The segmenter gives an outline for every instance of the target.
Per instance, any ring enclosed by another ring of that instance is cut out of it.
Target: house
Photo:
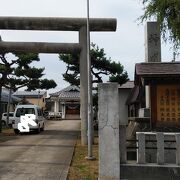
[[[57,92],[50,94],[50,98],[48,100],[49,104],[51,104],[51,105],[48,110],[55,113],[55,114],[60,113],[62,114],[62,119],[80,119],[80,88],[74,85],[71,85]]]
[[[129,107],[126,103],[127,99],[128,99],[129,95],[134,87],[134,81],[127,81],[127,82],[118,87],[119,97],[119,114],[121,115],[119,115],[121,123],[123,122],[123,124],[127,124],[128,120],[129,112],[130,111]]]
[[[46,104],[45,99],[47,95],[47,92],[45,91],[16,91],[13,95],[15,96],[24,99],[21,101],[28,103],[40,106],[44,111]]]
[[[7,112],[8,100],[10,104],[10,107],[9,111],[14,111],[15,107],[21,100],[21,99],[13,95],[12,94],[9,98],[9,90],[4,88],[2,89],[1,100],[2,106],[1,106],[3,114],[5,112]]]

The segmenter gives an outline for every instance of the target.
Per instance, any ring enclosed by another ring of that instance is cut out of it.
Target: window
[[[30,114],[35,114],[35,112],[34,108],[18,108],[16,112],[16,117],[20,117],[21,115]]]
[[[41,109],[37,109],[38,113],[38,116],[42,116],[42,110]]]
[[[9,117],[13,117],[14,115],[14,113],[9,113]],[[7,115],[7,113],[3,113],[3,116],[6,117]]]
[[[13,117],[14,115],[14,113],[9,113],[9,117]]]

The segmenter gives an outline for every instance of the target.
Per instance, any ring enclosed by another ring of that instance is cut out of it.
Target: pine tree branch
[[[110,72],[108,73],[109,72],[99,71],[99,72],[95,74],[99,75],[100,74],[108,75],[112,74]]]
[[[9,65],[11,66],[18,63],[18,60],[12,60],[12,61]]]
[[[30,83],[28,82],[24,84],[19,86],[16,86],[16,89],[18,89],[26,86]]]
[[[102,79],[100,80],[93,80],[92,83],[99,83],[103,82]]]
[[[97,72],[96,74],[92,68],[91,70],[92,74],[96,77],[94,78],[97,78],[97,80],[94,80],[91,82],[95,83],[95,81],[102,82],[102,79]]]
[[[5,59],[4,54],[2,55],[1,53],[0,58],[4,64],[8,64],[7,60]]]
[[[67,66],[67,70],[66,70],[65,74],[69,74],[68,73],[70,67],[69,63]]]

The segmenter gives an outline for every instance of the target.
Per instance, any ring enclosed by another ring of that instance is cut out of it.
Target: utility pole
[[[87,66],[88,72],[87,70],[88,76],[88,157],[87,155],[86,159],[91,160],[95,159],[92,154],[92,138],[93,140],[92,133],[93,135],[92,130],[92,90],[91,85],[92,87],[91,74],[91,66],[90,49],[90,38],[89,21],[89,0],[87,0]]]
[[[173,55],[173,62],[177,61],[176,60],[176,52],[174,50]]]
[[[7,111],[7,126],[9,123],[9,116],[10,106],[11,96],[12,92],[11,87],[10,85],[8,98]]]
[[[40,94],[40,90],[38,90],[38,106],[39,106]]]

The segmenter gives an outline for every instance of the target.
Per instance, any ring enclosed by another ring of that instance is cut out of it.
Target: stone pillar
[[[161,48],[160,31],[159,26],[157,22],[147,22],[147,23],[145,27],[145,62],[161,62]]]
[[[59,111],[59,100],[57,100],[57,114]]]
[[[80,111],[81,123],[81,144],[83,145],[87,145],[87,132],[88,108],[88,84],[87,61],[87,30],[86,26],[84,26],[80,29],[79,34],[79,39],[80,45],[82,49],[80,55],[80,95],[81,107]]]
[[[176,143],[176,164],[179,165],[180,165],[180,133],[176,133],[175,135]]]
[[[145,96],[146,108],[150,108],[150,86],[145,86]]]
[[[58,112],[57,111],[57,101],[55,99],[54,104],[54,113]]]
[[[145,62],[161,62],[161,47],[160,32],[159,27],[157,22],[147,22],[147,23],[145,27]],[[146,108],[150,108],[150,88],[149,86],[145,86],[145,92]]]
[[[137,163],[140,164],[144,164],[146,162],[145,155],[145,134],[140,132],[137,132],[136,134],[138,142],[137,143],[137,148],[138,146],[137,153]]]
[[[105,180],[109,179],[118,180],[120,179],[120,163],[119,142],[119,107],[118,88],[118,84],[116,83],[106,83],[102,84],[98,84],[98,104],[99,110],[98,114],[99,126],[99,180]]]
[[[62,119],[65,119],[65,104],[64,103],[61,105],[62,109]]]
[[[156,133],[157,145],[157,164],[161,164],[160,165],[164,164],[164,134],[162,132],[158,132]]]
[[[64,104],[64,111],[63,109],[64,115],[64,120],[66,117],[66,104]]]
[[[126,142],[126,128],[128,124],[128,108],[126,104],[126,101],[129,95],[130,91],[129,89],[123,89],[119,88],[118,90],[119,94],[119,114],[120,126],[119,137],[120,137],[119,139],[120,143],[119,141],[120,153],[120,163],[122,164],[126,163],[127,159],[127,155]]]
[[[54,103],[54,112],[57,113],[59,112],[59,101],[55,100]]]

